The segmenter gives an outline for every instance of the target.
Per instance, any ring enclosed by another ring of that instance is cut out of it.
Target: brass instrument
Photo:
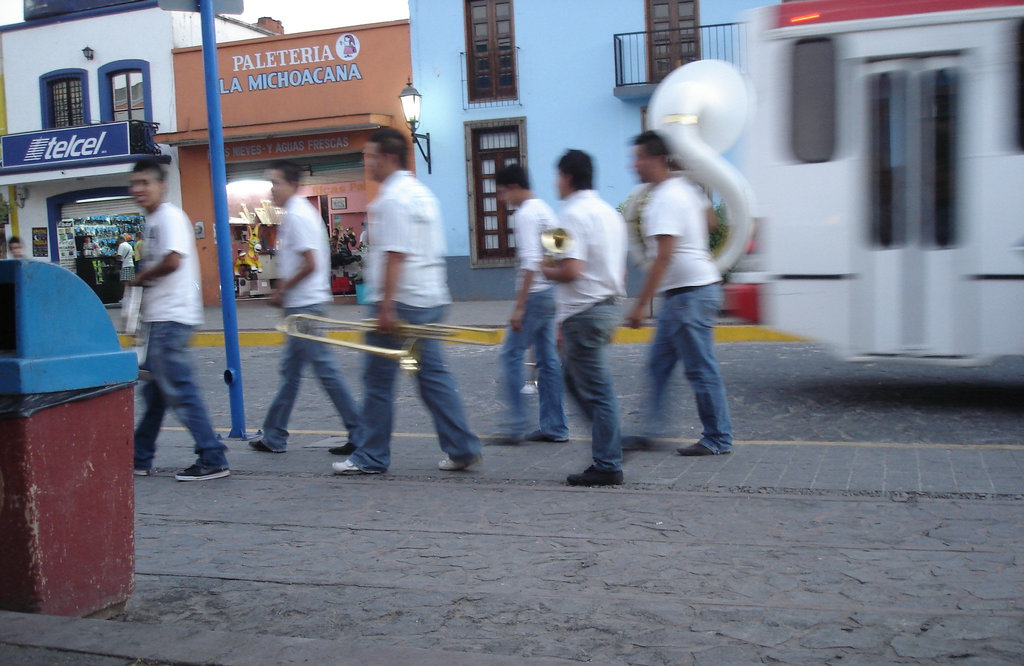
[[[408,340],[402,348],[391,348],[337,339],[315,332],[313,322],[364,332],[374,332],[378,327],[377,319],[368,319],[357,322],[337,320],[306,313],[286,316],[275,328],[287,335],[362,351],[394,360],[406,371],[415,372],[419,369],[419,351],[416,344],[422,339],[429,339],[466,344],[487,345],[500,343],[501,330],[438,324],[417,325],[399,321],[391,335]]]
[[[575,241],[565,228],[553,228],[542,231],[540,235],[541,244],[544,251],[545,259],[552,262],[562,258],[572,247]]]

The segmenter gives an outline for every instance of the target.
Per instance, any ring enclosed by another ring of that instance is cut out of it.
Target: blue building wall
[[[641,129],[641,107],[645,99],[623,100],[614,96],[615,78],[613,34],[645,30],[644,0],[560,0],[556,2],[514,1],[514,30],[518,56],[518,101],[509,105],[467,109],[462,54],[466,49],[464,0],[409,0],[414,84],[423,97],[420,132],[430,132],[433,172],[428,175],[425,161],[417,154],[417,175],[439,197],[445,217],[448,247],[450,288],[456,300],[513,297],[514,268],[470,268],[470,173],[467,166],[464,122],[498,119],[526,118],[526,157],[535,193],[558,210],[555,182],[555,163],[564,151],[573,147],[590,153],[596,164],[595,187],[612,206],[623,202],[637,181],[630,168],[630,141]]]

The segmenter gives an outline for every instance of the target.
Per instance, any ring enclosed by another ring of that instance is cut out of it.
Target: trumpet
[[[404,323],[398,325],[393,335],[407,340],[401,348],[384,347],[330,337],[317,331],[316,323],[365,332],[375,331],[378,324],[374,318],[357,322],[337,320],[306,313],[286,316],[275,328],[287,335],[357,350],[391,359],[399,363],[401,369],[414,373],[420,368],[418,342],[424,338],[454,343],[488,345],[500,343],[501,331],[474,327],[434,324],[419,325]]]
[[[541,232],[540,239],[546,260],[553,262],[561,258],[572,248],[575,241],[566,229],[562,228],[551,228]]]

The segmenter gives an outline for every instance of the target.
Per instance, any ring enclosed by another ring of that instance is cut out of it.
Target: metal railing
[[[729,62],[742,71],[746,71],[746,38],[745,23],[729,23],[703,26],[697,28],[681,28],[669,31],[664,30],[614,34],[615,72],[616,87],[657,84],[662,77],[652,71],[652,47],[668,45],[670,49],[675,47],[677,56],[668,71],[693,60],[704,59],[717,59]]]
[[[157,145],[155,139],[159,127],[158,123],[154,122],[135,120],[129,120],[129,130],[130,154],[152,154],[157,155],[161,153],[160,149]]]

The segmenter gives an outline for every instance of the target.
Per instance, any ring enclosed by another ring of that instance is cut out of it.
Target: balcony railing
[[[614,34],[614,48],[616,83],[617,88],[628,86],[652,86],[677,67],[699,59],[717,59],[729,62],[742,71],[746,71],[746,46],[745,25],[741,23],[730,23],[689,28]]]

